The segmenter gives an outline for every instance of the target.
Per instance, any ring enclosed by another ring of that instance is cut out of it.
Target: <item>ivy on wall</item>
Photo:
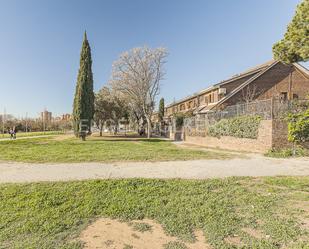
[[[213,125],[210,126],[208,130],[208,135],[213,137],[230,136],[241,138],[249,138],[256,139],[258,136],[258,129],[260,124],[261,118],[260,116],[244,116],[236,117],[228,119],[223,119],[219,121]]]

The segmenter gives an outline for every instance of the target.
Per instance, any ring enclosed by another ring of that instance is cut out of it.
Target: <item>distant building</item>
[[[62,114],[61,120],[64,121],[70,121],[71,119],[71,114]]]
[[[56,122],[65,121],[71,121],[72,115],[70,114],[63,114],[59,116],[57,116],[52,118],[52,120]]]
[[[45,111],[41,112],[41,120],[45,123],[50,123],[52,120],[52,112],[48,112],[47,110],[43,110]]]

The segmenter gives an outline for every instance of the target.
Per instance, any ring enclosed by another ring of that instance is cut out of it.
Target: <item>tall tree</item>
[[[100,136],[102,136],[102,132],[104,127],[108,122],[111,125],[113,125],[115,133],[117,133],[119,123],[123,118],[127,121],[127,107],[125,101],[117,96],[118,95],[107,87],[103,87],[95,96],[95,111],[94,120],[96,124],[100,131]]]
[[[283,39],[273,45],[273,52],[274,58],[281,61],[285,63],[292,63],[300,61],[309,61],[309,0],[303,0],[303,2],[297,6],[296,13],[288,27]]]
[[[106,121],[110,120],[111,118],[112,106],[110,100],[111,100],[110,96],[110,92],[108,88],[107,87],[103,87],[95,96],[95,110],[94,119],[95,123],[100,131],[100,136],[102,136],[103,129]]]
[[[87,37],[86,30],[84,36],[80,58],[80,67],[79,69],[73,107],[73,113],[74,131],[76,136],[85,139],[86,134],[91,132],[91,124],[94,113],[94,103],[93,80],[92,68],[91,49]]]
[[[164,98],[161,98],[159,104],[159,121],[162,122],[164,118],[164,108],[165,110],[164,102]]]
[[[143,47],[141,48],[135,48],[127,52],[123,53],[113,66],[113,73],[111,82],[113,89],[125,95],[134,105],[131,106],[140,106],[142,110],[143,114],[147,121],[147,135],[149,139],[151,135],[151,118],[155,105],[155,101],[160,89],[160,83],[164,75],[164,66],[167,53],[164,48],[151,49],[147,47]]]

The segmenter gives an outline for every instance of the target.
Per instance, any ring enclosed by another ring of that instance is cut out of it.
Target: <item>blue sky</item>
[[[87,30],[89,42],[92,48],[94,83],[95,90],[100,89],[110,78],[112,64],[122,52],[132,48],[147,45],[151,47],[165,46],[169,52],[166,78],[162,83],[161,96],[165,97],[167,103],[195,92],[272,58],[271,48],[274,42],[281,39],[293,15],[299,0],[194,0],[96,0],[26,0],[0,0],[0,31],[0,114],[5,107],[7,112],[19,116],[37,116],[40,111],[46,108],[56,114],[71,113],[78,68],[80,51],[84,30]]]

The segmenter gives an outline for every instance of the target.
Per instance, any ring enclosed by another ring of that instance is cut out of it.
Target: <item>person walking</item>
[[[14,138],[13,129],[10,129],[9,132],[11,140],[12,139]]]
[[[16,139],[16,134],[17,132],[15,126],[13,129],[13,139]]]

